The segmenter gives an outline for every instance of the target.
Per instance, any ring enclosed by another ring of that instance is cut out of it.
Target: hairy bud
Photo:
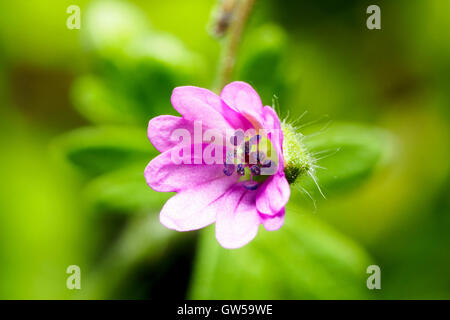
[[[283,143],[284,163],[285,167],[284,170],[286,178],[290,184],[293,184],[297,178],[306,174],[313,169],[313,159],[310,155],[303,143],[303,134],[296,132],[296,128],[289,124],[283,121],[282,125],[282,129],[284,138]]]

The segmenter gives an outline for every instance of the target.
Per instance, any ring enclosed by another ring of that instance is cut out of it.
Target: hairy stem
[[[221,54],[221,59],[218,67],[218,71],[215,86],[214,84],[215,91],[220,91],[230,80],[236,60],[236,57],[243,31],[249,16],[255,0],[237,0],[236,6],[230,24],[227,38],[224,44]]]

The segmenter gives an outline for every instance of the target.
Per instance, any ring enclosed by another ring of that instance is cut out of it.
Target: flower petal
[[[260,98],[256,91],[248,84],[244,82],[239,81],[235,81],[225,86],[222,91],[220,97],[232,108],[246,116],[253,124],[255,127],[259,127],[262,124],[263,120],[262,116],[263,112],[263,106]],[[254,123],[256,121],[259,123]]]
[[[191,121],[201,121],[204,126],[208,128],[219,129],[230,129],[245,128],[249,126],[248,120],[230,107],[218,96],[209,90],[192,86],[185,86],[183,87],[178,87],[173,90],[171,101],[174,108],[183,115],[184,118]]]
[[[234,186],[231,190],[214,204],[217,208],[216,227],[216,238],[223,247],[231,249],[241,247],[251,241],[257,234],[260,223],[260,218],[255,207],[255,192],[248,191],[240,186]]]
[[[163,152],[177,145],[180,142],[171,140],[171,136],[173,132],[177,129],[184,129],[188,130],[193,137],[193,123],[182,118],[168,115],[163,115],[154,118],[150,120],[147,131],[149,140],[152,144],[158,151]]]
[[[193,155],[191,164],[176,164],[172,159],[171,153],[176,149],[169,149],[152,160],[147,166],[144,173],[147,183],[153,190],[161,192],[176,192],[192,188],[207,181],[213,180],[224,176],[223,169],[223,164],[193,164],[194,157]],[[236,172],[228,178],[234,181],[238,179]]]
[[[283,208],[280,212],[273,216],[267,215],[260,213],[260,216],[261,222],[266,230],[269,231],[273,231],[277,230],[282,227],[284,223],[285,213],[285,208]]]
[[[277,114],[275,110],[269,106],[264,106],[263,119],[264,117],[263,125],[264,129],[269,130],[277,130],[269,133],[269,137],[278,154],[278,158],[281,159],[278,169],[279,172],[282,172],[284,169],[283,152],[282,148],[283,140],[283,134],[281,130],[281,123]]]
[[[290,189],[289,184],[285,177],[284,173],[281,172],[274,175],[269,178],[263,184],[258,192],[256,199],[256,206],[259,212],[264,214],[273,216],[282,210],[288,201],[290,196]]]
[[[276,129],[281,130],[281,122],[276,112],[273,108],[269,106],[265,106],[263,110],[263,114],[264,120],[263,124],[264,128],[269,129]]]
[[[202,228],[212,223],[216,220],[217,208],[207,208],[211,205],[215,203],[217,199],[221,199],[230,187],[236,181],[225,176],[224,177],[198,185],[192,189],[181,191],[167,201],[160,212],[160,222],[169,229],[173,229],[179,231],[188,231]]]

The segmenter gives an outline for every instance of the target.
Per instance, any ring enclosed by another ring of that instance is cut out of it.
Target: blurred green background
[[[157,153],[145,137],[148,119],[161,114],[175,114],[170,104],[170,92],[176,85],[212,86],[223,40],[210,36],[216,3],[212,0],[168,1],[21,0],[0,2],[0,192],[0,299],[143,299],[147,298],[322,299],[450,299],[450,231],[448,155],[450,91],[450,2],[446,0],[416,0],[376,1],[381,8],[382,30],[366,29],[366,9],[371,1],[329,1],[261,0],[256,3],[241,45],[233,80],[246,80],[258,90],[265,104],[271,105],[275,93],[282,116],[292,120],[309,111],[298,123],[311,151],[326,154],[317,173],[327,199],[323,198],[306,178],[293,190],[284,227],[275,233],[261,229],[255,241],[239,250],[227,251],[215,242],[213,226],[199,232],[177,233],[159,225],[158,212],[170,194],[159,194],[147,187],[143,175],[144,167]],[[366,289],[366,268],[373,263],[381,267],[381,290]],[[81,267],[81,290],[66,289],[66,267],[75,264]],[[67,6],[74,4],[81,8],[81,30],[66,28]]]

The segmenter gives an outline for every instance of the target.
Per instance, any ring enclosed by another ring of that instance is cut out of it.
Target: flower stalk
[[[216,81],[214,87],[216,92],[219,92],[226,84],[230,82],[231,77],[236,60],[238,49],[245,26],[247,22],[255,0],[236,0],[233,11],[230,18],[228,30],[228,35],[224,43],[218,68]]]

